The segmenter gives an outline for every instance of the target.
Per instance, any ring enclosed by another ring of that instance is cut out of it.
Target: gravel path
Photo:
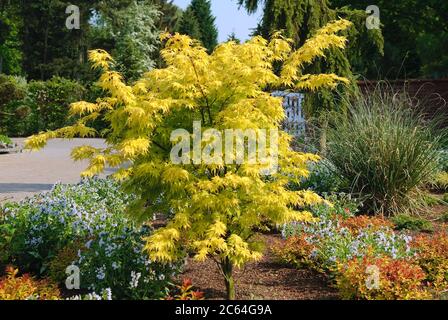
[[[76,183],[80,181],[80,173],[87,167],[87,161],[75,162],[71,160],[70,153],[73,147],[83,145],[90,145],[94,147],[105,147],[103,139],[78,139],[68,140],[56,139],[50,141],[45,148],[37,152],[23,151],[22,153],[10,154],[0,154],[0,202],[7,200],[21,200],[28,196],[51,189],[52,185],[58,182],[65,183]],[[23,138],[12,139],[20,145],[23,145]]]

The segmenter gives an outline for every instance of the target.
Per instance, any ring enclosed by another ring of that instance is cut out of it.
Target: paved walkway
[[[10,154],[0,154],[0,202],[7,200],[21,200],[30,195],[52,189],[52,185],[58,182],[65,183],[76,183],[80,181],[80,173],[87,167],[87,161],[75,162],[71,160],[70,153],[73,147],[83,145],[90,145],[94,147],[104,147],[104,141],[100,139],[80,139],[66,140],[56,139],[50,141],[45,148],[37,152],[23,151],[22,153]],[[23,144],[23,139],[12,139],[19,144]]]

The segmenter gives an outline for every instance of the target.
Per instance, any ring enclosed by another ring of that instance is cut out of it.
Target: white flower
[[[137,273],[133,271],[131,273],[131,280],[129,284],[131,289],[137,288],[139,283],[139,280],[141,276],[141,273]]]
[[[87,294],[86,298],[84,299],[87,300],[102,300],[102,297],[94,292],[92,293]]]
[[[112,300],[112,292],[110,288],[108,288],[104,290],[103,293],[103,298],[104,296],[106,300]]]

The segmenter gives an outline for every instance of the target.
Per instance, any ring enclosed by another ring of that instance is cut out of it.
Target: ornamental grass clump
[[[404,210],[412,210],[419,206],[415,193],[426,179],[434,175],[438,171],[439,163],[439,151],[443,142],[444,134],[436,129],[435,121],[426,121],[421,114],[416,113],[411,107],[410,98],[403,94],[391,94],[380,86],[374,93],[357,97],[352,101],[348,117],[344,116],[336,116],[331,127],[328,131],[328,145],[327,156],[339,174],[345,178],[350,184],[350,191],[361,196],[365,205],[365,209],[372,213],[391,214]]]
[[[167,67],[150,71],[132,86],[127,85],[115,68],[113,59],[107,52],[100,50],[89,52],[94,67],[102,71],[98,84],[108,95],[95,103],[79,102],[71,105],[71,114],[80,117],[75,125],[50,132],[45,132],[30,138],[26,143],[29,148],[36,149],[43,147],[48,139],[59,137],[91,136],[97,133],[89,125],[93,119],[102,118],[110,126],[104,133],[108,144],[107,148],[79,147],[71,154],[75,160],[90,159],[90,165],[83,175],[91,176],[102,172],[107,166],[121,168],[115,176],[124,180],[128,190],[138,197],[129,208],[132,215],[141,221],[149,221],[155,213],[170,212],[168,224],[147,237],[145,249],[153,261],[170,263],[183,257],[186,249],[200,261],[212,257],[218,264],[223,274],[229,300],[235,298],[234,268],[262,257],[261,247],[254,240],[254,232],[266,223],[273,225],[312,219],[311,214],[305,210],[306,206],[323,201],[316,193],[304,190],[294,191],[287,188],[292,176],[298,181],[308,175],[307,163],[319,160],[317,155],[293,151],[290,147],[292,137],[280,129],[285,116],[281,98],[271,96],[267,89],[282,86],[297,90],[307,89],[334,88],[339,84],[349,84],[348,80],[334,74],[303,75],[302,69],[318,57],[324,57],[328,48],[345,48],[346,38],[337,34],[352,25],[349,21],[339,20],[330,23],[315,33],[301,48],[294,50],[290,39],[286,39],[276,32],[270,41],[258,36],[242,44],[227,42],[219,45],[211,55],[196,41],[184,35],[164,35],[165,47],[161,53]],[[179,142],[172,138],[173,132],[182,129],[189,138],[198,121],[203,131],[223,133],[228,130],[251,130],[260,138],[266,132],[278,131],[278,139],[265,145],[265,154],[274,158],[278,169],[267,177],[263,172],[272,167],[272,160],[266,163],[245,161],[236,164],[234,150],[222,150],[208,138],[190,151],[190,140],[182,151],[182,163],[171,162],[172,150]],[[196,151],[208,151],[219,159],[212,163],[197,161]],[[274,72],[281,63],[280,74]]]

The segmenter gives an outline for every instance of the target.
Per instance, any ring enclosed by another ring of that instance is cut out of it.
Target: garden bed
[[[16,145],[17,146],[12,147],[8,147],[2,148],[0,146],[0,154],[4,154],[17,153],[21,152],[21,148]]]
[[[38,195],[22,203],[4,205],[0,218],[0,280],[9,289],[15,282],[28,286],[32,297],[63,299],[72,296],[72,292],[64,289],[66,267],[73,262],[84,271],[81,291],[87,299],[181,299],[197,297],[213,300],[226,299],[225,283],[217,265],[212,258],[200,262],[188,257],[186,265],[181,262],[162,267],[150,261],[142,250],[144,243],[141,238],[166,225],[167,219],[161,215],[148,226],[141,228],[134,224],[123,215],[126,205],[132,198],[120,192],[119,185],[112,181],[92,179],[76,185],[56,185],[49,193]],[[260,261],[247,263],[243,268],[234,270],[237,300],[318,300],[359,299],[444,299],[447,286],[446,270],[448,270],[448,237],[446,220],[440,217],[447,204],[438,203],[431,206],[418,217],[401,215],[389,219],[357,215],[357,202],[341,195],[331,198],[332,205],[325,203],[310,208],[317,220],[286,224],[270,233],[263,232],[256,235],[260,243],[264,244],[263,256]],[[365,290],[368,266],[377,266],[380,273],[381,290]],[[35,293],[33,283],[40,289]],[[172,283],[185,285],[173,287]],[[6,269],[7,264],[15,268]]]
[[[14,153],[22,151],[18,144],[14,143],[11,139],[5,136],[1,135],[0,136],[0,154]]]
[[[242,269],[235,269],[236,293],[236,298],[240,300],[317,300],[339,299],[337,290],[331,287],[326,276],[315,271],[307,269],[297,269],[276,263],[273,257],[269,246],[276,240],[280,239],[280,235],[261,235],[266,245],[265,255],[261,261],[254,263],[249,263]],[[211,258],[203,262],[199,262],[189,259],[186,268],[181,276],[192,280],[193,284],[205,293],[205,299],[220,300],[226,298],[225,286],[221,275],[215,262]]]

